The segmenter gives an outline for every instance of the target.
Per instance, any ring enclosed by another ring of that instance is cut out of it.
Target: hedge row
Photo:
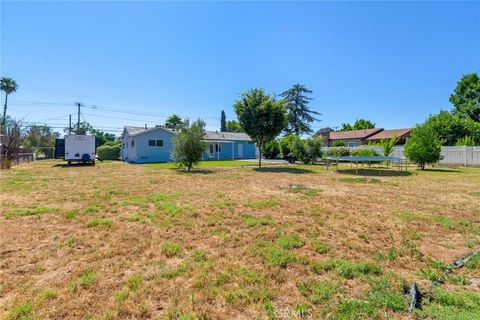
[[[102,161],[105,160],[119,160],[120,158],[120,150],[121,152],[120,146],[108,146],[104,145],[97,148],[97,153],[98,159]]]

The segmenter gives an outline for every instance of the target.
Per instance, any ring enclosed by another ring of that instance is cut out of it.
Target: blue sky
[[[374,121],[378,127],[391,128],[411,127],[442,108],[450,108],[449,96],[462,74],[480,71],[480,2],[169,2],[19,2],[1,1],[1,20],[0,75],[13,77],[21,87],[9,97],[9,114],[17,118],[26,116],[25,121],[35,122],[42,121],[55,126],[68,125],[68,113],[75,113],[74,101],[85,103],[84,118],[95,126],[105,129],[118,130],[124,126],[163,123],[164,116],[175,113],[192,118],[202,117],[207,121],[207,129],[218,129],[221,109],[225,110],[228,119],[236,118],[232,106],[239,93],[253,87],[263,87],[269,92],[278,94],[293,84],[301,83],[314,90],[312,108],[322,113],[321,122],[313,124],[314,130],[325,126],[336,127],[361,117]]]

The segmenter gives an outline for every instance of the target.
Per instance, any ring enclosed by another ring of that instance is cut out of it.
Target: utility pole
[[[80,132],[80,110],[81,104],[80,102],[76,102],[76,106],[78,107],[78,112],[77,110],[78,115],[77,126],[77,130],[76,134],[78,135]]]
[[[71,123],[72,119],[72,115],[70,113],[69,118],[69,136],[71,133],[72,127]]]

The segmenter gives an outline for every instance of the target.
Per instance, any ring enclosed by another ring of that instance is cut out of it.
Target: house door
[[[243,144],[238,144],[237,147],[237,158],[243,158]]]
[[[214,144],[209,144],[209,157],[211,158],[215,157],[214,156],[215,147]]]

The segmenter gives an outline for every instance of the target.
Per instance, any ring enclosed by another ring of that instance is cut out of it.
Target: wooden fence
[[[0,166],[2,170],[7,169],[8,169],[13,166],[16,165],[23,163],[30,162],[34,160],[34,153],[18,153],[15,158],[9,162],[8,162],[4,159],[3,155],[0,155]]]

